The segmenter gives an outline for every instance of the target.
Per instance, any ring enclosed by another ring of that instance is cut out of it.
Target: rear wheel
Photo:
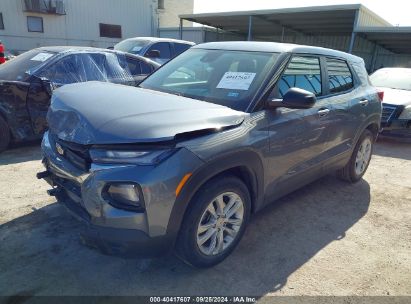
[[[358,141],[354,149],[350,160],[345,167],[337,171],[337,175],[338,175],[340,179],[353,183],[358,182],[362,177],[365,173],[369,165],[371,158],[373,149],[374,137],[372,133],[367,128],[361,136]]]
[[[10,130],[6,121],[0,116],[0,152],[1,152],[7,149],[9,145],[11,137],[10,134]]]
[[[196,267],[211,267],[223,261],[234,249],[240,240],[245,230],[250,214],[250,198],[248,190],[242,181],[234,177],[228,176],[212,180],[204,185],[194,197],[190,208],[185,216],[177,242],[177,255],[189,264]]]

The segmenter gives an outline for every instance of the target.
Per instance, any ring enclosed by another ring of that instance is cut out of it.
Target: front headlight
[[[93,162],[98,163],[106,163],[110,164],[117,163],[128,164],[149,165],[153,165],[158,163],[170,156],[170,155],[176,151],[173,149],[169,149],[145,151],[119,150],[116,150],[90,149],[90,156]]]
[[[399,117],[399,119],[402,119],[407,120],[411,119],[411,105],[407,105],[409,106],[406,106]]]

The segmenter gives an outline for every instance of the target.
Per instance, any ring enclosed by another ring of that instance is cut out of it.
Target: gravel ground
[[[35,174],[42,169],[40,162],[41,154],[37,145],[10,150],[0,155],[0,295],[235,295],[239,294],[260,297],[266,295],[329,295],[338,296],[373,295],[411,295],[411,145],[383,142],[378,142],[372,162],[363,180],[354,185],[344,183],[331,176],[322,179],[278,201],[254,216],[240,245],[227,260],[212,269],[198,270],[190,268],[173,256],[154,259],[125,259],[103,255],[80,244],[77,236],[82,226],[67,214],[65,210],[46,194],[48,187],[44,181],[36,180]]]

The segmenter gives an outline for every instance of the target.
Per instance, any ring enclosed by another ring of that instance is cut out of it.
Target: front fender
[[[264,178],[264,171],[262,162],[260,156],[255,151],[251,150],[246,150],[226,153],[210,160],[196,170],[189,179],[178,196],[173,207],[167,229],[167,234],[177,236],[186,211],[193,202],[191,200],[200,187],[214,177],[235,168],[239,168],[240,167],[246,171],[250,178],[250,194],[252,198],[253,210],[257,210],[262,204],[263,200]]]

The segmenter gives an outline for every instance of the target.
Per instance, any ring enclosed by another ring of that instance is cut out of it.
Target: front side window
[[[336,59],[326,58],[327,67],[328,75],[328,80],[330,92],[332,94],[334,94],[348,91],[354,87],[353,78],[350,69],[345,61]]]
[[[43,23],[43,19],[42,17],[28,16],[27,17],[27,23],[28,31],[31,32],[39,32],[43,33],[44,32]]]
[[[322,93],[322,87],[321,74],[320,63],[319,58],[315,57],[294,56],[291,60],[285,71],[279,81],[275,93],[276,97],[282,98],[289,89],[294,87],[303,89],[310,92],[314,93],[316,96],[320,96]]]
[[[255,52],[220,50],[194,49],[190,49],[171,61],[142,82],[141,87],[150,89],[188,97],[222,105],[241,111],[246,111],[252,100],[264,81],[268,76],[279,56],[277,53]]]
[[[164,59],[169,59],[171,58],[171,54],[170,45],[168,42],[160,42],[152,45],[149,49],[147,53],[154,50],[159,51],[159,58]]]

